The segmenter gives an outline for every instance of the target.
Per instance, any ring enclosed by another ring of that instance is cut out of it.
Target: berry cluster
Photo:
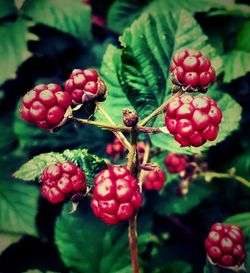
[[[106,147],[106,153],[110,156],[116,159],[120,157],[126,150],[126,149],[118,139],[116,138],[112,144],[108,144]]]
[[[26,94],[22,99],[22,105],[19,111],[21,117],[26,121],[30,123],[36,124],[39,128],[50,130],[56,127],[64,120],[64,116],[72,101],[70,95],[67,93],[62,91],[60,86],[56,84],[47,84],[49,85],[40,84]]]
[[[177,142],[181,144],[182,147],[189,146],[199,147],[204,144],[207,140],[212,141],[216,139],[218,132],[220,123],[222,119],[222,113],[218,106],[216,102],[209,97],[204,95],[202,96],[183,95],[170,100],[166,107],[166,111],[165,122],[166,126],[169,131],[174,137]]]
[[[91,201],[91,206],[96,217],[101,218],[105,223],[110,224],[116,224],[122,220],[125,220],[129,218],[134,214],[137,209],[139,209],[142,203],[142,196],[139,189],[136,179],[130,174],[129,170],[120,166],[112,166],[108,169],[105,169],[97,175],[94,181],[94,188],[93,197]]]
[[[65,82],[65,89],[70,95],[74,104],[82,104],[90,100],[96,99],[97,100],[101,101],[105,100],[106,96],[106,86],[104,82],[100,78],[98,73],[93,69],[87,69],[83,70],[79,69],[74,69],[71,74],[69,79]]]
[[[158,191],[162,189],[166,180],[166,176],[164,172],[165,171],[159,170],[155,170],[157,171],[152,171],[147,174],[144,179],[143,184],[144,188],[147,190],[154,190]]]
[[[215,70],[211,65],[211,63],[208,57],[202,55],[200,51],[192,49],[187,49],[185,48],[178,51],[174,54],[173,61],[170,67],[170,71],[172,76],[172,82],[177,85],[181,87],[185,91],[198,91],[205,92],[210,84],[215,80],[216,76]]]
[[[205,242],[205,245],[207,252],[208,257],[212,260],[212,262],[220,266],[225,267],[240,266],[244,261],[246,254],[244,248],[244,242],[242,230],[239,226],[233,224],[227,225],[219,223],[215,223],[212,227]]]
[[[84,172],[79,168],[70,162],[63,163],[53,164],[44,169],[41,175],[40,179],[43,184],[42,189],[42,195],[52,203],[57,203],[62,202],[73,195],[82,191],[86,188],[86,178]]]
[[[187,162],[187,157],[184,155],[172,153],[169,153],[167,157],[164,159],[164,163],[169,173],[179,173],[185,169]]]

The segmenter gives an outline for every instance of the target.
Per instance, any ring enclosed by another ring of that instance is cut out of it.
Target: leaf
[[[4,39],[1,39],[0,48],[0,56],[1,62],[0,68],[1,72],[0,77],[0,85],[2,85],[7,79],[14,78],[17,69],[20,64],[31,55],[28,51],[26,33],[28,32],[28,28],[26,23],[23,19],[19,19],[15,22],[3,23],[0,26],[0,37],[4,37]]]
[[[141,13],[146,11],[146,12],[151,10],[157,5],[161,5],[161,10],[173,12],[178,12],[183,9],[187,10],[191,13],[202,12],[208,11],[213,8],[221,9],[223,11],[228,8],[233,9],[239,7],[235,5],[233,0],[228,1],[212,0],[202,0],[198,1],[188,0],[181,0],[177,1],[173,0],[161,0],[155,1],[151,4],[152,1],[148,0],[141,1],[135,0],[131,1],[121,0],[116,0],[110,8],[108,15],[108,24],[109,28],[116,32],[121,33],[126,27],[130,26],[133,21],[140,16]]]
[[[176,195],[176,192],[178,184],[176,183],[167,184],[162,195],[161,195],[153,202],[154,206],[156,212],[161,215],[184,214],[200,204],[202,200],[210,196],[211,192],[206,184],[197,181],[191,184],[187,195],[182,197]]]
[[[93,182],[95,177],[99,172],[107,167],[105,162],[104,159],[100,158],[95,155],[90,155],[86,149],[76,149],[74,150],[65,150],[62,155],[68,160],[74,163],[83,169],[87,179],[87,183],[89,187],[93,187]]]
[[[0,186],[0,231],[4,232],[19,233],[17,234],[24,233],[32,235],[36,235],[37,234],[35,222],[39,192],[37,188],[34,186],[17,182],[10,181],[9,179],[1,175]]]
[[[104,80],[107,87],[108,96],[105,102],[102,103],[102,106],[105,110],[111,116],[113,121],[119,124],[122,124],[122,109],[127,108],[134,109],[122,89],[118,77],[118,72],[120,68],[121,62],[121,50],[112,45],[109,45],[105,53],[100,70],[100,74],[102,79]],[[95,114],[96,120],[102,120],[107,123],[107,121],[98,110]]]
[[[240,123],[242,110],[241,106],[229,95],[223,92],[224,91],[217,90],[216,85],[213,85],[208,91],[207,95],[214,99],[217,103],[223,114],[223,118],[221,123],[219,127],[219,133],[216,140],[212,142],[208,141],[202,146],[198,148],[192,147],[180,147],[180,144],[174,140],[173,136],[169,134],[162,134],[152,135],[151,139],[154,145],[163,149],[166,149],[172,152],[179,153],[187,154],[200,153],[207,150],[211,147],[222,141],[227,137],[231,135],[234,131],[238,129]],[[154,126],[159,127],[164,126],[165,128],[164,120],[162,116],[158,116]]]
[[[195,48],[202,51],[204,55],[211,57],[213,65],[219,70],[221,66],[221,61],[220,57],[216,57],[215,51],[207,42],[207,38],[202,32],[201,28],[194,19],[191,14],[185,11],[181,11],[176,14],[164,11],[161,5],[159,4],[154,6],[155,9],[147,13],[143,13],[139,19],[134,22],[130,28],[126,30],[120,40],[123,47],[121,56],[122,62],[121,70],[119,75],[121,84],[128,98],[141,117],[146,116],[156,108],[171,95],[171,88],[169,68],[173,53],[177,50],[184,47]]]
[[[18,241],[21,237],[21,235],[17,234],[11,234],[0,232],[0,243],[1,241],[0,248],[0,254],[7,248],[12,244]]]
[[[44,153],[36,156],[20,167],[13,175],[13,177],[17,179],[21,179],[27,181],[32,181],[40,177],[41,174],[44,169],[51,164],[66,162],[66,158],[59,153],[51,152],[49,153]]]
[[[16,13],[16,9],[15,5],[14,0],[0,0],[0,18],[2,19],[4,17],[12,15]]]
[[[70,270],[72,272],[78,272],[91,273],[95,272],[104,273],[122,272],[128,272],[123,270],[130,264],[130,259],[127,238],[127,229],[125,225],[121,224],[114,226],[106,225],[96,218],[87,209],[86,204],[82,206],[73,214],[68,215],[69,207],[65,206],[62,214],[58,219],[56,223],[55,234],[55,241],[61,255],[63,261]]]
[[[245,232],[250,236],[250,212],[244,212],[246,213],[242,213],[234,215],[233,215],[227,218],[224,222],[226,224],[235,224],[240,226],[243,230]]]
[[[250,53],[250,47],[249,43],[250,35],[250,19],[249,19],[245,21],[241,24],[239,29],[237,31],[235,41],[235,45],[234,47],[236,50],[245,51],[249,53]],[[250,9],[250,8],[248,5],[249,11]],[[250,11],[249,12],[250,15]]]
[[[225,54],[223,58],[225,64],[223,82],[227,83],[231,82],[231,81],[246,75],[246,74],[250,72],[250,52],[243,51],[237,50],[233,50]]]
[[[173,261],[169,262],[164,266],[161,268],[154,271],[153,273],[187,273],[191,273],[192,271],[192,267],[189,263],[182,261]]]
[[[34,0],[26,0],[22,8],[22,11],[24,15],[31,17],[34,22],[44,24],[48,26],[56,28],[61,31],[68,33],[79,39],[86,44],[90,41],[91,37],[91,14],[90,7],[83,4],[81,0],[68,1],[66,0],[42,0],[38,1]]]

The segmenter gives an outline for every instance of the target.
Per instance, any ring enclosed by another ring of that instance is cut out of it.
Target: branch
[[[160,114],[161,113],[162,113],[165,108],[167,104],[170,100],[183,94],[183,91],[179,91],[171,97],[161,105],[145,118],[138,123],[138,127],[144,126],[146,123],[154,117]]]
[[[149,159],[150,151],[150,147],[149,143],[146,143],[145,148],[142,164],[143,165],[147,163]],[[142,187],[143,181],[146,171],[147,170],[142,169],[140,173],[139,179],[138,180],[138,184],[140,188],[140,192],[142,192]]]
[[[240,176],[228,173],[224,173],[210,172],[201,172],[199,175],[204,177],[207,182],[209,182],[214,178],[218,178],[233,179],[248,187],[250,187],[250,181]]]

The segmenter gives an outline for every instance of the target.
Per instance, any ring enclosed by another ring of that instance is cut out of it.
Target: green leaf
[[[103,223],[89,212],[88,211],[85,203],[84,207],[80,205],[80,206],[76,213],[68,215],[69,207],[65,206],[62,214],[58,219],[56,223],[55,236],[55,240],[63,261],[70,270],[72,272],[79,272],[90,273],[97,272],[101,273],[128,272],[123,270],[130,264],[130,259],[127,238],[127,229],[125,225],[121,224],[114,226],[107,225]]]
[[[236,50],[245,51],[249,53],[250,53],[250,47],[249,43],[250,35],[250,20],[247,20],[241,25],[237,32],[236,38],[235,41],[235,48]],[[250,9],[249,5],[248,8]]]
[[[49,165],[61,162],[61,163],[66,161],[65,157],[64,157],[59,153],[52,152],[48,153],[44,153],[36,156],[20,167],[13,175],[13,177],[17,179],[21,179],[27,181],[33,181],[38,178],[39,178],[43,170]]]
[[[225,224],[234,224],[238,225],[247,233],[249,233],[250,232],[250,212],[246,212],[244,213],[238,214],[231,216],[224,221]]]
[[[155,5],[153,10],[142,14],[140,18],[134,22],[130,28],[126,30],[120,40],[123,47],[121,56],[122,64],[120,74],[120,81],[126,95],[141,117],[146,116],[156,108],[171,95],[171,88],[169,68],[173,53],[177,50],[184,47],[195,48],[202,51],[204,55],[211,57],[213,64],[217,69],[221,67],[221,59],[215,55],[215,51],[207,42],[207,38],[203,33],[200,27],[191,14],[185,11],[181,11],[176,14],[164,11],[161,5]]]
[[[1,61],[0,66],[1,73],[0,74],[0,85],[2,85],[7,79],[14,78],[17,69],[20,64],[31,55],[28,51],[26,35],[28,31],[27,25],[25,21],[21,19],[16,20],[18,21],[6,23],[0,25],[0,37],[4,37],[4,39],[1,39],[0,48],[0,57]]]
[[[192,13],[200,12],[204,12],[208,11],[213,8],[222,9],[222,11],[229,9],[237,8],[238,6],[234,5],[234,0],[227,1],[215,0],[202,0],[198,1],[188,0],[181,0],[177,1],[173,0],[159,0],[155,1],[151,4],[152,1],[148,0],[141,1],[137,0],[130,1],[122,0],[116,0],[110,8],[108,15],[108,24],[109,28],[116,32],[121,33],[126,27],[130,26],[133,21],[138,18],[141,13],[150,11],[156,7],[154,6],[158,6],[163,10],[173,12],[179,12],[182,8]]]
[[[188,194],[186,196],[182,197],[176,195],[176,191],[179,183],[171,183],[166,186],[163,193],[153,202],[154,207],[157,213],[161,215],[184,214],[200,204],[204,199],[210,196],[211,192],[205,183],[201,183],[200,181],[196,181],[196,182],[191,184],[189,190]]]
[[[213,146],[222,141],[227,137],[231,135],[234,131],[238,129],[240,123],[242,110],[241,106],[229,95],[221,91],[216,89],[216,85],[213,85],[208,91],[207,95],[213,98],[218,104],[223,114],[223,118],[219,128],[219,132],[218,136],[216,140],[212,142],[208,141],[202,146],[198,148],[192,147],[188,147],[186,148],[180,147],[180,144],[174,140],[173,136],[169,134],[159,134],[151,136],[151,139],[154,145],[163,149],[166,149],[172,152],[187,154],[200,153],[208,149]],[[158,116],[154,126],[159,127],[165,127],[164,120],[162,116]]]
[[[23,5],[22,12],[27,16],[31,17],[34,22],[44,24],[48,26],[56,28],[61,31],[65,32],[79,38],[82,42],[86,43],[90,41],[91,37],[91,14],[90,7],[86,5],[85,6],[81,0],[68,1],[68,0],[26,0]]]
[[[21,237],[21,235],[17,234],[7,234],[9,233],[0,232],[0,243],[1,241],[0,248],[0,254],[7,248],[12,244],[17,242]]]
[[[62,155],[68,160],[74,163],[83,169],[87,179],[88,186],[91,187],[93,186],[93,182],[95,177],[99,172],[107,167],[106,163],[105,163],[104,159],[100,158],[95,155],[90,155],[86,149],[76,149],[74,150],[65,150]]]
[[[0,18],[2,19],[4,17],[12,15],[16,13],[16,8],[14,0],[0,0]]]
[[[122,124],[122,109],[127,108],[134,109],[122,89],[118,77],[118,72],[120,68],[121,62],[121,50],[112,45],[109,45],[105,53],[100,70],[100,74],[105,83],[107,87],[108,92],[108,96],[105,102],[102,103],[102,106],[109,114],[112,117],[113,121],[119,124]],[[97,111],[95,114],[96,119],[101,121],[107,122],[100,112]]]
[[[225,64],[223,81],[226,83],[232,82],[231,81],[246,75],[246,74],[250,72],[250,52],[243,51],[237,50],[232,50],[223,56],[224,62]]]
[[[37,235],[36,229],[35,220],[36,215],[38,198],[39,194],[38,188],[32,185],[25,184],[18,182],[11,181],[8,177],[3,177],[1,174],[0,181],[0,231],[4,232],[19,233],[17,234],[24,233],[32,235]]]
[[[191,273],[192,271],[192,267],[189,263],[182,261],[173,261],[169,262],[164,266],[161,268],[154,271],[153,273],[187,273]]]

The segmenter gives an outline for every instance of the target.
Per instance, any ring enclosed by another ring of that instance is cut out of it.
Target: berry
[[[112,166],[108,169],[105,169],[96,176],[94,182],[94,188],[93,197],[91,201],[91,206],[95,215],[106,223],[109,224],[116,224],[123,220],[129,219],[142,204],[142,196],[139,190],[136,179],[130,174],[129,170],[120,166]]]
[[[164,159],[164,163],[169,173],[179,173],[185,169],[187,162],[187,157],[183,155],[179,154],[171,153]]]
[[[48,130],[52,129],[59,126],[66,119],[64,118],[66,111],[70,106],[72,101],[68,93],[62,91],[60,86],[56,84],[47,84],[49,85],[40,84],[33,89],[26,93],[22,99],[22,105],[19,111],[21,117],[26,121],[34,124],[40,128]]]
[[[42,194],[49,202],[53,203],[57,203],[62,202],[72,196],[86,189],[86,178],[83,170],[79,168],[69,161],[64,163],[59,163],[50,165],[44,169],[40,178],[41,182],[43,183],[42,190]]]
[[[208,257],[212,260],[212,262],[220,266],[227,267],[236,266],[240,266],[244,261],[246,254],[244,247],[243,233],[240,227],[236,225],[227,225],[220,223],[215,223],[212,227],[205,242],[205,245]]]
[[[123,152],[124,153],[126,150],[126,149],[118,139],[116,138],[112,144],[108,144],[106,148],[106,153],[110,156],[116,159],[117,158],[119,158]]]
[[[165,171],[159,170],[155,171],[153,171],[146,175],[144,179],[143,185],[146,190],[154,190],[158,191],[162,189],[165,181],[166,181],[166,176],[164,172]]]
[[[200,96],[184,95],[182,96],[176,97],[170,100],[166,107],[166,111],[165,122],[166,126],[169,131],[174,137],[176,141],[180,143],[182,147],[188,146],[192,146],[197,147],[202,146],[207,140],[214,141],[217,137],[219,129],[219,125],[222,119],[222,113],[216,102],[209,97],[204,95]]]
[[[129,108],[124,108],[122,112],[123,116],[123,121],[125,126],[129,127],[136,126],[136,125],[138,121],[138,113],[136,111],[128,109]]]
[[[79,69],[74,69],[71,74],[70,79],[68,79],[65,83],[65,89],[70,95],[74,104],[82,104],[90,100],[95,99],[101,101],[105,100],[106,96],[106,86],[104,82],[100,79],[99,75],[96,70],[92,69],[87,69],[83,70]]]
[[[215,70],[211,65],[211,63],[208,57],[202,55],[202,53],[196,50],[183,48],[175,53],[173,57],[173,61],[170,66],[170,70],[172,77],[172,82],[177,85],[181,87],[185,91],[197,91],[206,92],[209,85],[215,80],[216,76]]]

